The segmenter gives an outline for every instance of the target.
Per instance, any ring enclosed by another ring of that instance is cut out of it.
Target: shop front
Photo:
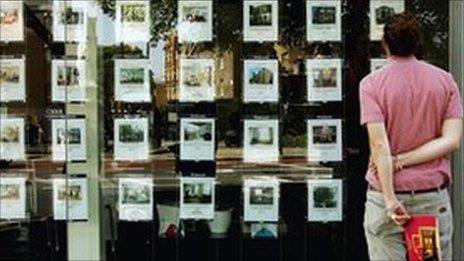
[[[388,63],[380,43],[384,23],[397,12],[409,11],[422,23],[423,45],[415,56],[451,72],[460,86],[464,86],[464,2],[443,0],[121,0],[52,1],[48,0],[12,0],[0,2],[0,186],[0,260],[277,260],[368,260],[362,223],[367,185],[364,179],[369,155],[366,132],[359,122],[359,83],[364,76]],[[454,157],[454,180],[451,190],[455,218],[454,255],[456,260],[463,260],[464,208],[463,150]]]

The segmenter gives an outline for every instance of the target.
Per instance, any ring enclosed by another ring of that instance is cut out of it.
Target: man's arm
[[[368,123],[367,126],[369,137],[369,142],[371,153],[371,158],[377,169],[378,175],[382,188],[383,195],[386,202],[390,201],[396,198],[395,196],[393,184],[393,167],[390,147],[384,123]]]
[[[400,169],[404,167],[411,166],[423,163],[437,159],[446,156],[459,148],[461,141],[462,137],[463,129],[462,119],[449,119],[445,120],[442,128],[442,133],[440,137],[430,141],[425,144],[411,151],[397,155],[395,159],[395,168]]]
[[[400,225],[404,224],[409,217],[403,205],[397,198],[395,194],[393,180],[393,164],[390,146],[386,130],[384,123],[368,123],[367,126],[372,159],[377,169],[383,195],[388,211],[387,215],[388,215],[393,219],[396,224]]]

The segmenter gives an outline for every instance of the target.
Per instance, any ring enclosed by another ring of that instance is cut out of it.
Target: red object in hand
[[[437,261],[441,260],[439,231],[438,222],[436,217],[432,215],[412,215],[410,220],[404,225],[404,234],[406,241],[408,252],[409,261]]]

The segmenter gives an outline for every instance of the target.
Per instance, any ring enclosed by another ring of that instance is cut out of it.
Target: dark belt
[[[417,194],[421,194],[435,192],[439,192],[447,189],[449,184],[447,182],[442,185],[438,187],[434,188],[426,189],[415,190],[407,191],[395,191],[395,194],[408,194],[412,195]],[[374,191],[377,192],[383,192],[369,184],[368,186],[368,190]]]

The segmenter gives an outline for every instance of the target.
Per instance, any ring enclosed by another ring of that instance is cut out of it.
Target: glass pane
[[[80,1],[12,0],[1,2],[0,85],[0,259],[58,260],[94,254],[78,247],[88,239],[93,246],[101,238],[106,260],[190,260],[194,257],[200,260],[363,260],[367,259],[362,227],[365,184],[363,177],[368,155],[365,133],[359,125],[358,83],[365,75],[385,62],[379,36],[381,25],[391,12],[403,9],[413,13],[423,25],[423,46],[417,56],[447,70],[448,64],[448,1],[392,1],[389,6],[376,6],[374,1],[236,0],[86,0]]]

